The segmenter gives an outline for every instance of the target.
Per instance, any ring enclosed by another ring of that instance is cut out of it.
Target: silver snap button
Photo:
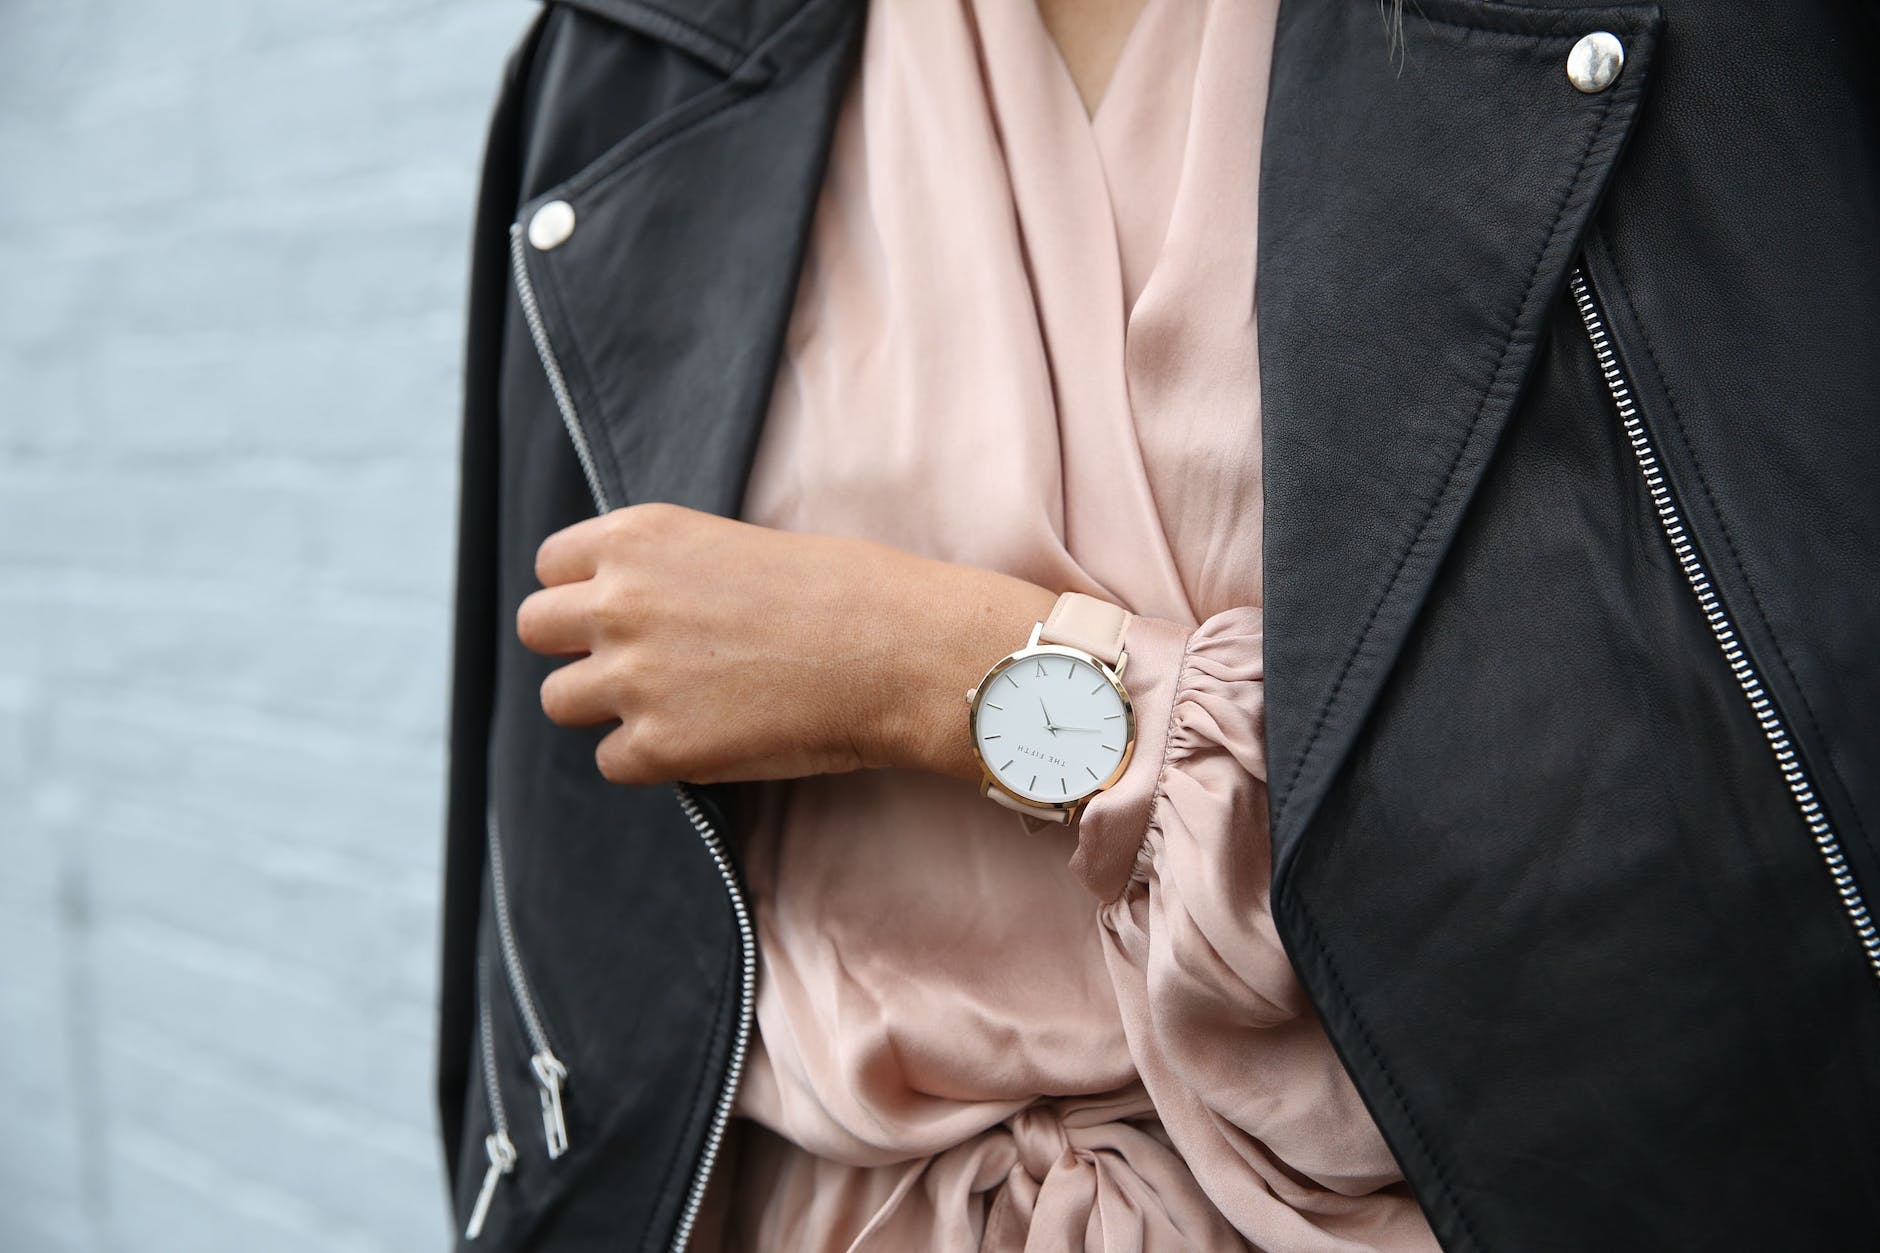
[[[1567,76],[1574,87],[1583,93],[1594,94],[1606,90],[1618,78],[1624,63],[1624,48],[1619,39],[1609,32],[1597,31],[1581,37],[1570,51],[1566,64]]]
[[[572,235],[575,224],[575,215],[572,206],[564,200],[554,200],[543,205],[532,215],[527,232],[529,241],[537,250],[546,251],[554,249],[567,241]]]

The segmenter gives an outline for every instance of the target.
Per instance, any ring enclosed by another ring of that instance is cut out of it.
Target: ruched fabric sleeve
[[[1096,898],[1098,923],[1133,1058],[1174,1144],[1216,1206],[1255,1248],[1295,1250],[1430,1249],[1437,1248],[1393,1157],[1333,1051],[1278,938],[1268,905],[1271,876],[1264,725],[1263,613],[1256,607],[1235,607],[1213,615],[1196,627],[1139,615],[1130,620],[1125,681],[1138,721],[1137,747],[1123,778],[1083,811],[1071,868]]]

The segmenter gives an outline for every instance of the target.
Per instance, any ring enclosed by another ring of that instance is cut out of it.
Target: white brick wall
[[[504,55],[534,10],[518,0],[6,0],[0,3],[0,1253],[416,1251],[448,1244],[430,1095],[459,362],[467,240],[480,142]]]

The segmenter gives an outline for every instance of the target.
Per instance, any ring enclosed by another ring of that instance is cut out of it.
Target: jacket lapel
[[[609,507],[660,499],[731,516],[737,512],[765,413],[840,100],[852,69],[865,7],[850,0],[807,0],[785,11],[742,53],[730,37],[755,22],[746,10],[785,8],[782,4],[719,5],[741,20],[693,55],[711,54],[726,77],[640,126],[619,148],[523,206],[518,220],[525,225],[542,205],[561,199],[573,206],[576,227],[558,247],[520,250]],[[612,0],[583,1],[645,27],[645,7]]]
[[[1276,892],[1405,639],[1532,366],[1543,326],[1626,139],[1647,79],[1660,20],[1655,5],[1544,9],[1475,0],[1421,0],[1394,57],[1372,0],[1288,0],[1280,15],[1263,144],[1258,281],[1265,486],[1267,710]],[[660,498],[726,515],[737,512],[763,420],[839,106],[853,67],[866,7],[851,0],[805,0],[745,51],[728,35],[705,48],[724,80],[646,123],[618,151],[522,206],[521,223],[549,200],[568,199],[580,225],[562,247],[522,253],[611,506]],[[1625,70],[1607,91],[1584,95],[1566,79],[1567,53],[1584,34],[1604,29],[1622,39]],[[587,7],[641,11],[622,0],[582,0]]]
[[[1304,836],[1405,640],[1436,571],[1521,393],[1580,240],[1625,141],[1647,79],[1659,22],[1655,5],[1545,9],[1468,0],[1422,0],[1406,14],[1402,59],[1392,57],[1374,0],[1292,0],[1280,14],[1263,149],[1258,283],[1265,487],[1267,711],[1276,893],[1281,893]],[[1619,36],[1627,53],[1622,74],[1605,92],[1583,94],[1567,79],[1567,54],[1584,34],[1604,30]]]

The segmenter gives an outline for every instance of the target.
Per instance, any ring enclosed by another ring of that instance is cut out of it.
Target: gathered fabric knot
[[[1019,1111],[1007,1120],[1012,1134],[1020,1166],[1033,1179],[1042,1182],[1050,1171],[1072,1152],[1070,1137],[1062,1118],[1056,1110],[1044,1104],[1034,1104]]]
[[[975,1249],[982,1253],[1033,1253],[1072,1249],[1094,1253],[1246,1253],[1248,1245],[1202,1189],[1172,1144],[1140,1082],[1109,1092],[1079,1097],[1047,1096],[964,1140],[925,1157],[859,1168],[800,1153],[786,1139],[760,1127],[756,1144],[745,1147],[739,1171],[757,1171],[761,1195],[785,1198],[792,1214],[830,1205],[870,1215],[850,1240],[822,1246],[848,1253],[903,1253],[911,1249]],[[770,1247],[754,1241],[727,1247]]]

